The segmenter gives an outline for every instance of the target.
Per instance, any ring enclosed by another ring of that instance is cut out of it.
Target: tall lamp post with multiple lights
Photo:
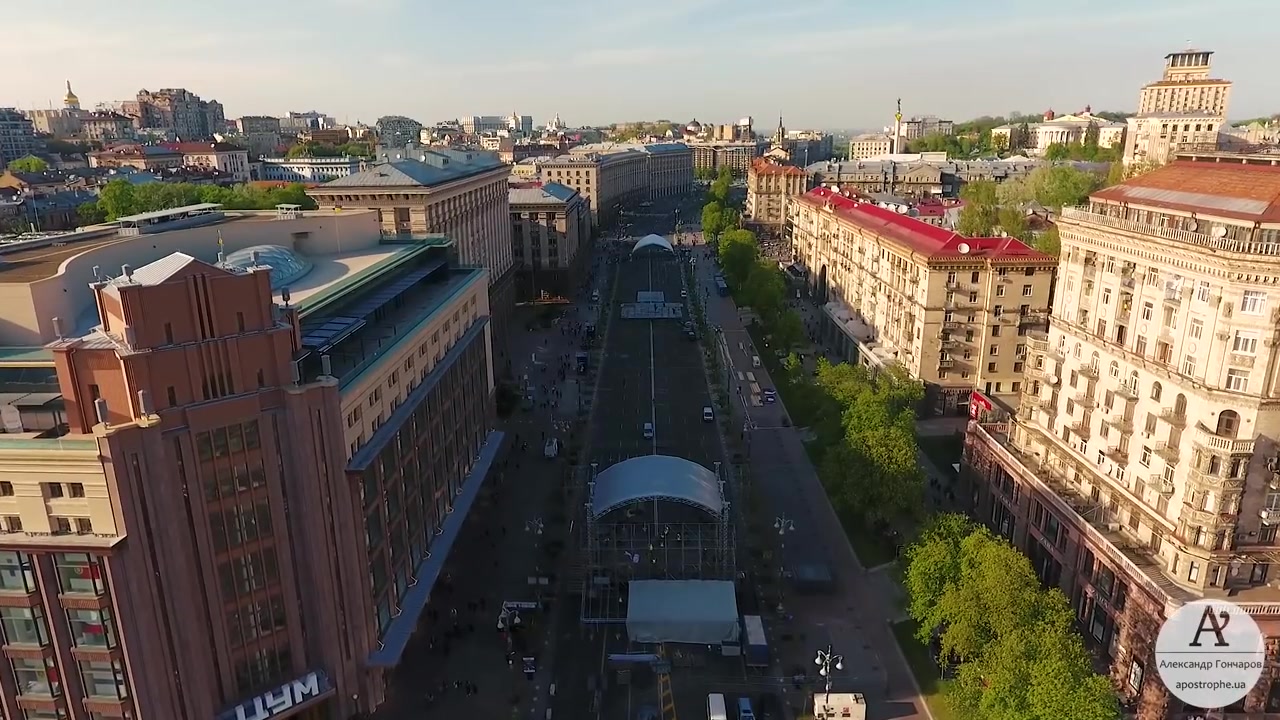
[[[780,580],[785,581],[786,576],[785,559],[785,539],[787,534],[795,530],[795,525],[793,520],[789,518],[783,513],[775,518],[774,527],[777,531],[779,538],[779,548],[778,567]],[[782,610],[782,591],[780,586],[778,608],[780,613]]]
[[[843,656],[835,653],[832,647],[829,643],[825,650],[819,649],[816,654],[814,662],[819,668],[818,673],[825,679],[825,694],[824,703],[829,702],[829,698],[832,679],[832,670],[839,671],[843,671]]]

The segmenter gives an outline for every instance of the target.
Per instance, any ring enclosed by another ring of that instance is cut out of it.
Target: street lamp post
[[[825,692],[824,703],[829,702],[829,698],[832,679],[832,670],[843,671],[843,656],[835,653],[829,643],[825,650],[819,649],[816,653],[814,662],[819,668],[818,672],[825,680]]]
[[[782,589],[785,585],[786,574],[785,567],[785,538],[787,533],[794,532],[795,528],[794,521],[786,516],[784,513],[775,518],[774,527],[777,531],[780,541],[778,564],[780,582],[779,595],[779,600],[777,608],[778,612],[782,613],[784,609],[782,603]]]

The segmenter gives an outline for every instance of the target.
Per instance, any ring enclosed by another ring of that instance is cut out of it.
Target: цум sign
[[[299,678],[264,693],[220,714],[217,720],[268,720],[296,706],[320,696],[329,691],[331,686],[326,674],[322,671],[313,671]]]

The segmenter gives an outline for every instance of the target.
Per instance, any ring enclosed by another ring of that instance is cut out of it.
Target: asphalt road
[[[639,291],[663,292],[667,302],[680,302],[685,280],[679,258],[660,250],[645,250],[633,257],[629,250],[637,239],[653,232],[670,238],[675,228],[677,201],[657,201],[651,207],[639,209],[623,218],[623,239],[602,239],[598,255],[619,257],[616,263],[602,265],[602,276],[595,281],[612,314],[604,339],[604,353],[599,365],[587,447],[589,460],[598,464],[601,471],[622,460],[651,453],[683,457],[711,469],[723,454],[716,423],[702,421],[703,406],[713,406],[703,374],[700,344],[685,337],[681,320],[622,319],[619,305],[634,301]],[[587,627],[580,624],[580,603],[575,596],[559,603],[560,619],[555,674],[557,689],[552,705],[553,717],[592,720],[602,717],[624,719],[641,706],[658,704],[647,669],[636,673],[632,684],[596,694],[595,689],[615,685],[605,668],[605,653],[626,650],[625,629],[621,624]],[[690,237],[688,223],[701,212],[697,198],[685,201],[680,211],[686,240]],[[698,708],[678,699],[682,716],[697,717]],[[643,423],[654,423],[654,438],[644,438]]]

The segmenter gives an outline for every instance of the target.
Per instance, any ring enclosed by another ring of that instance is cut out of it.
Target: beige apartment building
[[[529,187],[512,187],[510,191],[510,207],[513,256],[515,260],[517,297],[523,300],[535,300],[546,297],[568,297],[582,278],[585,263],[588,259],[591,227],[589,206],[578,191],[558,183],[547,183]]]
[[[1189,49],[1166,55],[1162,79],[1141,88],[1137,115],[1128,118],[1123,162],[1127,165],[1136,163],[1153,165],[1164,164],[1180,151],[1216,149],[1220,131],[1226,122],[1232,85],[1230,81],[1210,77],[1212,51]]]
[[[685,195],[693,189],[693,153],[687,144],[676,142],[650,143],[618,143],[604,142],[573,147],[569,153],[576,155],[606,155],[630,152],[639,152],[645,156],[646,171],[644,196],[651,199]]]
[[[637,201],[647,195],[648,179],[648,160],[645,154],[633,149],[620,152],[570,154],[549,159],[540,164],[542,180],[567,186],[577,191],[590,204],[593,226],[607,225],[615,219],[624,204]]]
[[[807,190],[807,175],[802,168],[776,163],[763,158],[755,160],[748,173],[745,220],[758,230],[776,235],[782,234],[786,219],[786,205],[788,198],[800,195]]]
[[[850,138],[848,160],[853,161],[877,157],[892,153],[894,148],[894,141],[891,136],[883,134],[864,134]]]
[[[702,169],[719,172],[720,168],[728,168],[735,177],[745,177],[752,163],[769,149],[769,140],[721,141],[696,141],[689,143],[693,154],[693,165],[695,170]]]
[[[509,167],[489,153],[433,148],[414,157],[379,163],[306,191],[322,209],[366,208],[375,210],[384,235],[439,233],[452,238],[460,264],[487,268],[496,358],[506,363],[506,328],[515,306],[509,216]]]
[[[967,413],[971,391],[978,390],[1012,408],[1023,391],[1029,336],[1047,323],[1056,260],[1011,238],[969,238],[821,186],[788,202],[792,248],[798,263],[807,270],[812,290],[825,308],[824,338],[841,348],[845,357],[871,368],[897,364],[925,383],[928,405],[936,415]]]
[[[237,145],[221,142],[182,142],[165,145],[171,149],[182,154],[183,165],[220,171],[229,175],[238,182],[248,182],[250,178],[248,151]]]
[[[965,464],[979,488],[976,515],[1029,554],[1044,583],[1062,588],[1086,631],[1086,638],[1108,661],[1127,710],[1143,720],[1190,717],[1204,712],[1175,700],[1160,681],[1152,649],[1161,622],[1185,603],[1200,598],[1228,598],[1248,611],[1267,635],[1271,664],[1246,700],[1224,709],[1228,718],[1280,712],[1280,669],[1274,664],[1280,636],[1280,468],[1280,398],[1274,377],[1280,349],[1280,170],[1274,158],[1216,155],[1184,159],[1094,194],[1085,207],[1065,209],[1058,222],[1063,248],[1049,333],[1032,338],[1021,407],[1012,420],[990,415],[970,425]]]

